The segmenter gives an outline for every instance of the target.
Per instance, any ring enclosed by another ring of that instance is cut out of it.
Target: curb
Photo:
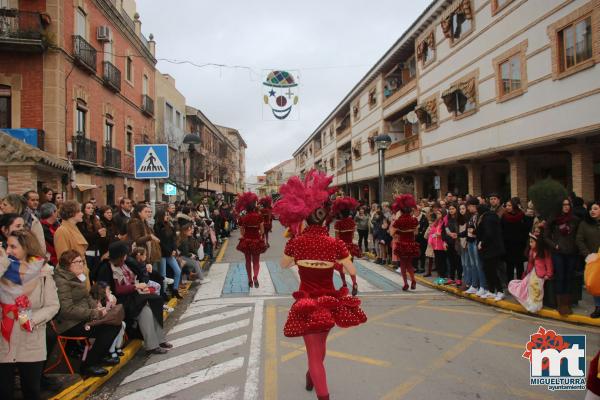
[[[526,315],[533,316],[542,317],[559,321],[596,327],[600,327],[600,319],[596,319],[580,314],[572,314],[568,316],[561,316],[556,310],[545,308],[536,313],[531,313],[519,304],[504,300],[496,301],[489,299],[484,299],[472,294],[467,294],[455,287],[435,284],[427,279],[417,275],[415,275],[416,280],[420,283],[429,287],[474,301],[491,306]],[[392,267],[388,265],[382,266],[393,271]],[[369,252],[369,257],[373,257]]]
[[[125,354],[121,359],[120,363],[111,367],[103,367],[109,371],[107,375],[100,377],[91,377],[85,380],[81,379],[49,399],[51,400],[82,400],[87,398],[105,383],[130,361],[142,347],[143,341],[139,339],[134,339],[129,342],[123,350]],[[178,299],[173,298],[165,305],[174,308],[178,305]],[[186,295],[192,283],[188,283],[182,290]],[[163,319],[167,320],[170,314],[165,311],[163,313]]]

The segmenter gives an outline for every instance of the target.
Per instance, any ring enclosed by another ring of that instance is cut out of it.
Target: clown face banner
[[[298,82],[298,71],[271,70],[273,71],[265,71],[265,79],[262,84],[263,94],[263,119],[268,120],[298,120],[298,114],[299,89]]]

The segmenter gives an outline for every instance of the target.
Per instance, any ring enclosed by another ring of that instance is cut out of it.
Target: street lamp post
[[[183,142],[184,145],[188,145],[189,159],[189,174],[186,175],[188,176],[191,184],[187,185],[187,178],[185,182],[186,186],[186,194],[185,192],[186,201],[190,197],[191,187],[192,174],[194,165],[195,153],[195,145],[200,144],[201,140],[199,135],[191,133],[185,135]],[[186,176],[185,171],[184,172],[184,176]],[[185,162],[184,167],[185,169]]]
[[[379,167],[379,203],[382,204],[384,197],[384,192],[385,170],[385,151],[390,147],[391,143],[391,137],[387,134],[384,133],[377,136],[374,140],[378,151]]]
[[[343,158],[345,166],[345,195],[348,196],[350,195],[349,189],[348,172],[348,166],[350,159],[350,155],[346,153]]]

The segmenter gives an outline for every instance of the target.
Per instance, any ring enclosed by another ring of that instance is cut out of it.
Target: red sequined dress
[[[267,248],[266,244],[260,233],[260,225],[263,221],[262,216],[257,212],[250,212],[240,217],[238,222],[239,226],[244,228],[244,235],[240,239],[236,249],[245,254],[257,254],[264,253]]]
[[[418,220],[410,214],[404,212],[400,217],[395,220],[392,225],[396,230],[395,236],[398,238],[397,244],[394,250],[395,255],[401,258],[412,258],[420,256],[420,249],[419,245],[415,240],[415,230],[418,225]]]
[[[362,253],[358,245],[353,243],[354,237],[354,233],[356,228],[356,224],[351,217],[347,217],[337,221],[334,225],[334,229],[337,233],[337,237],[344,242],[350,254],[354,257],[361,257]]]
[[[265,208],[267,207],[260,209],[260,212],[263,218],[264,227],[264,231],[267,232],[271,232],[272,230],[272,209],[270,208]]]
[[[355,326],[366,322],[367,318],[360,306],[361,302],[357,297],[348,296],[347,288],[336,290],[333,284],[333,266],[335,262],[345,259],[350,256],[344,242],[328,236],[327,228],[319,226],[309,226],[298,236],[287,242],[284,253],[295,260],[298,266],[300,281],[299,291],[292,293],[296,300],[289,311],[288,318],[284,327],[284,335],[288,337],[296,337],[308,334],[328,331],[336,325],[343,328]],[[312,265],[313,267],[303,266]]]

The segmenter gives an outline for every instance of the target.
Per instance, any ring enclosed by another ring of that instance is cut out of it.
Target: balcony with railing
[[[142,106],[141,108],[143,113],[151,117],[154,116],[154,102],[152,98],[151,98],[147,95],[142,95]]]
[[[388,72],[384,74],[384,88],[383,92],[384,98],[384,107],[389,105],[415,88],[416,88],[416,60],[414,54],[409,54],[407,55],[403,55],[404,60],[393,66]]]
[[[350,132],[350,112],[348,112],[342,117],[337,119],[336,128],[336,134],[338,139],[342,137],[343,137]]]
[[[104,156],[103,161],[103,165],[105,168],[117,170],[121,170],[121,151],[117,149],[113,148],[109,146],[103,146],[103,153]]]
[[[96,62],[97,52],[95,48],[82,37],[74,34],[73,39],[73,52],[76,63],[84,69],[91,73],[96,73]]]
[[[22,11],[14,9],[0,8],[0,50],[8,51],[40,52],[45,49],[43,38],[44,25],[42,15],[37,12]]]
[[[114,65],[107,61],[103,61],[103,80],[105,85],[116,92],[120,92],[121,88],[121,71]]]
[[[77,163],[86,164],[97,164],[97,143],[94,141],[89,139],[82,135],[73,136],[73,162]]]

